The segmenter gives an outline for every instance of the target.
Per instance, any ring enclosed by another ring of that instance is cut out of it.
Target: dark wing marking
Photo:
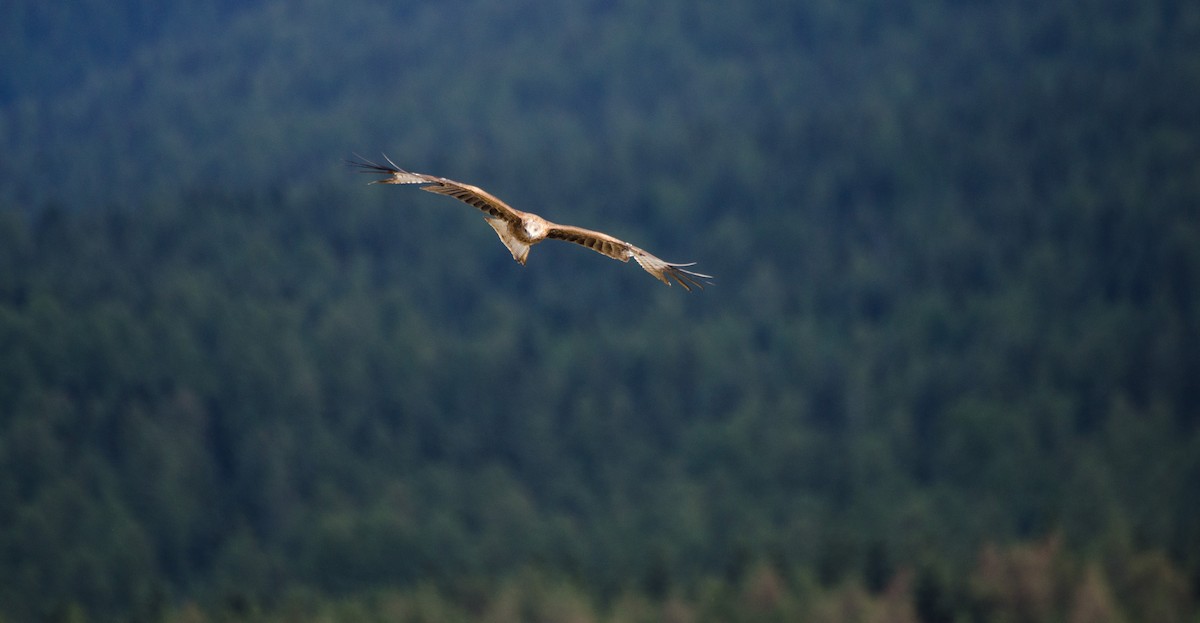
[[[581,245],[614,259],[626,262],[631,256],[633,245],[621,240],[603,233],[579,227],[553,224],[547,232],[547,238],[566,241]]]

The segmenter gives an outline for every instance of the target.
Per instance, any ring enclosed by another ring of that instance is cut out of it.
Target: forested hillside
[[[0,621],[450,621],[1197,621],[1200,614],[1200,5],[1190,3],[769,2],[340,1],[152,3],[76,0],[0,7]],[[717,278],[703,293],[664,287],[639,270],[558,241],[536,246],[522,268],[469,206],[408,188],[372,186],[342,163],[355,152],[482,186],[522,210],[607,232]]]

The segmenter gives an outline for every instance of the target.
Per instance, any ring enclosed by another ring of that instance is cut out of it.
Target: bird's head
[[[545,237],[547,232],[547,226],[546,221],[528,214],[523,220],[522,227],[527,237],[532,240],[539,240]]]

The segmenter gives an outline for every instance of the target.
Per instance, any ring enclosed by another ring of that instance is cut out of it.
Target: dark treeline
[[[195,3],[190,9],[79,0],[72,16],[17,2],[0,13],[0,147],[0,214],[0,620],[459,620],[1194,621],[1200,583],[1200,104],[1200,6],[1177,2],[1066,4],[701,2],[534,3]],[[520,208],[624,237],[670,260],[696,260],[718,283],[700,294],[665,288],[637,269],[558,242],[537,246],[522,269],[471,209],[409,188],[365,187],[340,158],[384,149],[404,166],[479,184]]]

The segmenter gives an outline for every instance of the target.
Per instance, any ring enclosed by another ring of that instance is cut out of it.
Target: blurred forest
[[[0,621],[465,621],[1200,622],[1200,3],[1169,0],[1068,2],[689,0],[236,1],[14,0],[0,4]],[[601,229],[717,277],[715,286],[691,295],[570,244],[540,244],[522,269],[471,208],[409,188],[369,187],[342,164],[354,152],[471,183],[552,220]]]

